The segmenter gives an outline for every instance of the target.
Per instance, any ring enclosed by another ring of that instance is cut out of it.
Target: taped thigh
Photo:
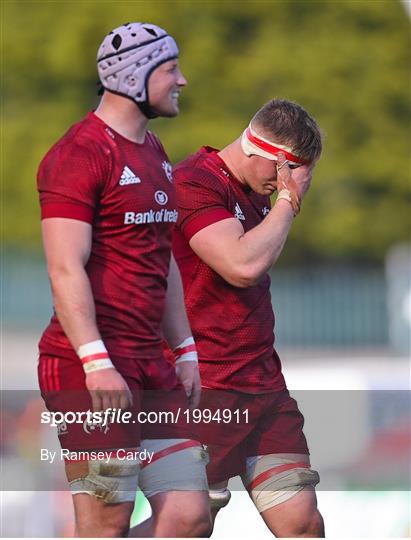
[[[247,465],[246,472],[242,477],[244,483],[256,507],[260,513],[289,499],[308,486],[315,486],[319,481],[319,477],[318,473],[310,468],[308,455],[304,454],[271,454],[267,455],[257,456],[247,458]]]
[[[67,474],[71,489],[72,495],[83,493],[91,495],[109,504],[134,501],[137,489],[140,465],[140,459],[126,460],[122,460],[111,456],[108,461],[104,460],[84,460],[67,468]]]
[[[208,487],[205,467],[208,462],[208,454],[206,450],[199,442],[188,439],[146,439],[141,442],[141,451],[147,451],[148,459],[142,463],[139,479],[139,486],[147,498],[159,493],[171,491],[208,491]]]

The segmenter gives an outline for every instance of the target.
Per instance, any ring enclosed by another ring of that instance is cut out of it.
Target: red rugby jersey
[[[91,254],[86,268],[91,284],[96,307],[97,325],[111,356],[141,359],[161,358],[162,353],[160,327],[164,306],[170,255],[172,229],[177,219],[177,214],[171,167],[162,145],[154,134],[147,132],[144,143],[138,145],[115,132],[93,113],[89,113],[84,120],[74,125],[47,153],[39,167],[38,180],[42,218],[63,217],[81,220],[93,225]],[[73,351],[55,314],[40,341],[40,352],[56,354],[60,349],[70,355]]]
[[[178,223],[173,236],[173,251],[182,274],[187,312],[199,352],[201,376],[204,388],[231,389],[251,393],[262,393],[285,388],[279,358],[273,348],[274,338],[274,315],[271,302],[269,275],[265,275],[255,287],[238,288],[231,285],[202,261],[190,248],[189,241],[195,233],[215,222],[232,217],[238,218],[246,232],[259,224],[270,210],[270,198],[257,194],[236,179],[213,148],[204,147],[176,167],[174,173],[179,215]]]

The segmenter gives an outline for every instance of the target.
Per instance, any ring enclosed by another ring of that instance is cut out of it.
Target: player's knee
[[[79,537],[97,537],[116,538],[127,537],[129,529],[129,520],[125,519],[124,516],[112,516],[109,518],[102,519],[90,518],[84,521],[84,519],[77,523],[77,530]]]
[[[276,534],[277,537],[282,537],[286,538],[290,537],[297,538],[321,538],[325,537],[323,519],[319,511],[316,509],[310,514],[305,516],[301,514],[299,515],[299,519],[283,526],[279,534]]]
[[[205,512],[198,517],[194,521],[194,535],[192,536],[199,537],[210,537],[212,533],[213,527],[213,523],[209,512]]]
[[[119,538],[128,536],[129,528],[129,523],[121,522],[114,523],[103,525],[103,532],[102,536],[110,538]]]
[[[306,528],[306,532],[305,536],[321,538],[325,537],[324,522],[322,516],[318,510],[315,510],[312,515],[309,523]]]
[[[201,510],[191,511],[185,510],[174,516],[175,521],[178,525],[177,527],[176,536],[187,537],[210,537],[212,530],[212,521],[210,513],[208,509],[205,508]]]

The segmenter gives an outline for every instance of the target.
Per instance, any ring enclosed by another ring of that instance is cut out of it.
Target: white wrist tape
[[[111,368],[114,368],[109,356],[108,352],[102,340],[98,340],[81,345],[77,350],[77,354],[81,360],[85,373],[89,373],[94,371]]]
[[[198,356],[195,344],[193,337],[190,337],[185,339],[182,343],[173,350],[176,359],[175,363],[176,365],[182,362],[198,362]]]
[[[291,194],[289,190],[284,188],[285,189],[280,190],[280,191],[277,196],[276,201],[281,200],[281,199],[286,200],[291,203],[292,203]]]

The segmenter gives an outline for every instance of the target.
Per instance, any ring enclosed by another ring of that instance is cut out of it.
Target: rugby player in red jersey
[[[179,113],[179,95],[186,82],[179,68],[177,44],[163,29],[151,24],[128,23],[108,33],[100,46],[97,57],[98,72],[104,92],[99,107],[71,128],[48,152],[41,163],[38,174],[43,239],[52,291],[55,313],[40,342],[39,378],[42,394],[49,410],[58,412],[117,409],[171,411],[178,403],[196,405],[201,390],[195,348],[185,311],[180,274],[171,253],[172,230],[178,217],[170,163],[158,138],[146,128],[150,119],[157,116],[174,117]],[[119,537],[127,534],[138,483],[150,501],[153,517],[133,532],[140,536],[178,536],[207,534],[210,524],[205,458],[200,443],[192,439],[188,429],[178,425],[126,425],[122,423],[100,424],[85,422],[78,424],[62,423],[59,427],[60,446],[71,451],[110,450],[108,462],[96,459],[67,459],[65,465],[73,496],[77,535],[84,537]],[[172,349],[180,351],[176,370],[165,361],[161,346],[163,335]],[[123,459],[139,447],[142,438],[141,447],[155,453],[151,462],[141,463],[139,459]],[[158,403],[138,391],[145,389],[164,392]]]
[[[271,302],[269,270],[279,257],[294,219],[300,209],[301,202],[310,185],[313,168],[322,151],[321,133],[316,123],[298,104],[275,98],[258,111],[241,137],[220,151],[206,146],[175,167],[175,178],[179,216],[173,242],[173,251],[182,274],[187,312],[198,349],[203,390],[201,408],[216,413],[216,421],[201,425],[202,439],[209,447],[210,463],[207,467],[213,515],[229,501],[228,479],[239,474],[253,501],[270,530],[278,537],[324,536],[323,521],[317,507],[314,487],[320,478],[310,467],[308,447],[302,430],[303,419],[295,401],[289,396],[281,370],[280,360],[274,348],[274,316]],[[225,423],[217,416],[227,407],[232,411],[247,411],[249,421]],[[279,193],[271,209],[270,197],[276,189]]]

